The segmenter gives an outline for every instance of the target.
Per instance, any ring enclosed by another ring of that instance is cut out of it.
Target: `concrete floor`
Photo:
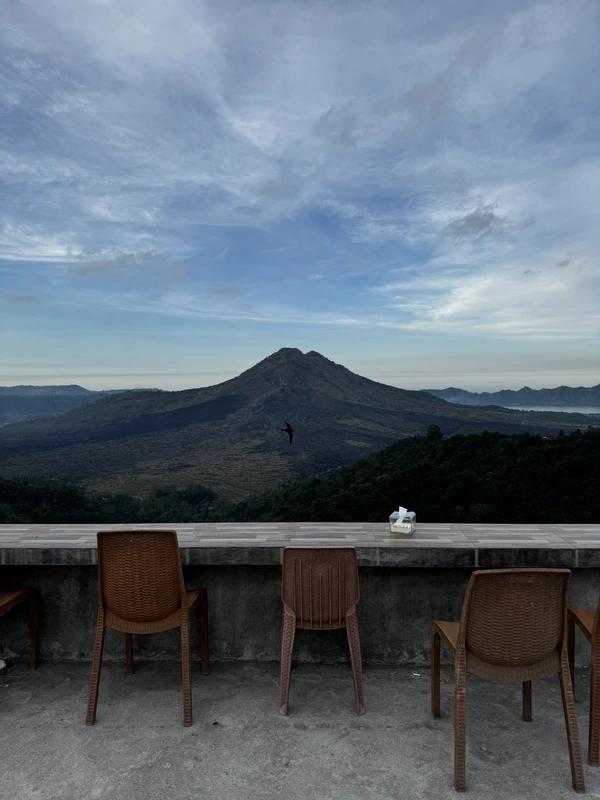
[[[429,714],[429,673],[425,670],[370,668],[365,672],[367,713],[361,718],[354,716],[350,672],[344,667],[301,665],[293,670],[289,718],[278,715],[276,665],[238,663],[215,665],[210,676],[193,675],[195,724],[190,728],[181,727],[178,664],[171,662],[147,662],[130,677],[115,663],[104,667],[96,727],[83,725],[89,664],[47,663],[34,673],[17,664],[0,679],[0,792],[8,800],[197,800],[313,799],[318,800],[378,800],[382,798],[457,798],[452,788],[451,673],[443,673],[443,718],[434,722]],[[468,689],[467,787],[470,798],[528,798],[573,798],[558,681],[534,683],[534,722],[529,724],[520,721],[520,686],[470,681]],[[587,674],[580,675],[578,709],[584,749],[587,742]],[[600,797],[600,769],[585,768],[588,797]]]

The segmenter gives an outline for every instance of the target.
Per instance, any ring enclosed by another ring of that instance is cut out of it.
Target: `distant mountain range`
[[[32,386],[26,385],[20,386],[0,387],[0,426],[46,416],[59,415],[106,395],[107,392],[92,391],[78,385]]]
[[[144,495],[158,487],[201,483],[230,499],[273,488],[288,479],[321,473],[347,465],[404,437],[425,432],[430,425],[438,425],[445,434],[486,430],[510,433],[525,432],[549,434],[587,427],[590,418],[577,414],[521,412],[497,407],[476,408],[453,404],[423,391],[410,391],[381,384],[355,374],[319,354],[285,347],[229,381],[211,387],[181,391],[137,390],[97,398],[59,416],[5,426],[0,431],[0,462],[3,475],[32,475],[80,480],[98,490]],[[289,421],[296,432],[292,446],[282,429]]]
[[[525,386],[518,390],[504,390],[493,392],[473,392],[453,387],[442,389],[429,389],[428,392],[449,402],[467,405],[498,405],[506,407],[573,407],[600,408],[600,384],[590,387],[576,387],[562,386],[546,389],[535,389]]]

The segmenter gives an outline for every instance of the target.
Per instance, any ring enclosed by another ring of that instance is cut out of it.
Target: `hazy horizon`
[[[25,381],[12,382],[0,381],[0,386],[5,387],[21,385],[43,386],[48,385],[79,385],[91,390],[106,391],[117,389],[160,389],[173,391],[205,387],[226,381],[235,377],[273,353],[265,353],[255,361],[242,366],[234,372],[224,371],[199,372],[180,375],[171,374],[168,385],[160,385],[156,383],[135,383],[123,377],[122,383],[107,383],[103,380],[104,376],[95,375],[86,379],[81,379],[74,376],[66,376],[65,379],[41,382]],[[520,389],[526,386],[535,389],[549,389],[564,385],[574,387],[583,385],[563,381],[551,384],[537,385],[533,383],[523,383],[512,385],[497,385],[485,384],[481,388],[468,386],[462,383],[451,380],[444,383],[421,385],[409,376],[404,376],[399,372],[374,371],[368,372],[359,368],[354,369],[347,364],[337,360],[326,353],[320,354],[348,368],[357,373],[373,380],[402,388],[419,390],[442,389],[452,386],[474,392],[497,391],[504,389]],[[597,380],[588,386],[596,386],[600,381]],[[181,382],[174,381],[177,377],[182,378]],[[183,381],[184,377],[189,377],[189,381]],[[48,378],[57,377],[49,374]],[[285,345],[282,347],[294,347]]]
[[[0,385],[78,383],[91,388],[153,387],[175,389],[213,384],[232,377],[286,343],[320,352],[361,375],[411,389],[456,386],[474,391],[598,384],[600,374],[600,227],[596,218],[600,195],[600,47],[600,6],[591,0],[430,3],[301,3],[258,0],[202,5],[186,0],[133,5],[116,0],[99,4],[61,0],[54,4],[5,3],[0,28],[0,180]]]

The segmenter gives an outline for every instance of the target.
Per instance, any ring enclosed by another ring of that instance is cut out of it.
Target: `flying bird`
[[[286,421],[286,427],[279,430],[283,431],[281,432],[285,432],[288,434],[289,440],[290,445],[292,445],[294,434],[294,430],[288,421],[287,423]]]

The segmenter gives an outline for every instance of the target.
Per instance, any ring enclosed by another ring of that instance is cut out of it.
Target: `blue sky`
[[[0,39],[0,384],[77,382],[93,388],[129,386],[189,387],[223,381],[283,345],[314,349],[372,378],[410,388],[456,385],[477,389],[600,382],[600,4],[596,2],[310,2],[86,1],[3,3]]]

